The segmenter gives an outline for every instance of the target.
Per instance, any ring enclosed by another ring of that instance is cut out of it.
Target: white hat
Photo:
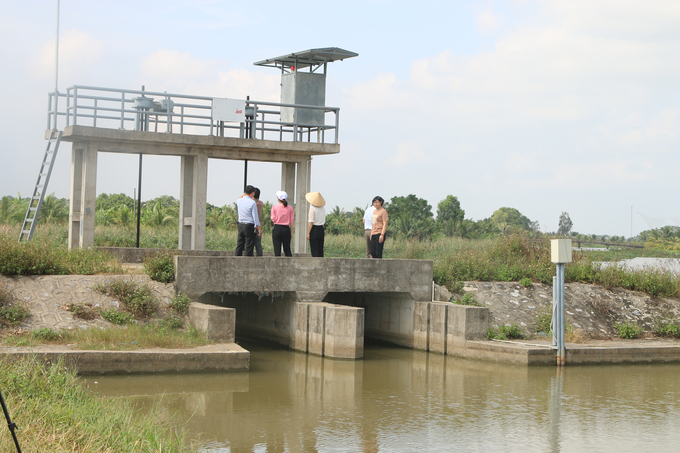
[[[287,199],[288,196],[286,192],[284,191],[277,191],[276,194],[277,199],[282,201]]]

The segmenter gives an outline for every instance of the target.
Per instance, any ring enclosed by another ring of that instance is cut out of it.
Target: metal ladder
[[[39,214],[47,188],[62,136],[62,131],[54,129],[50,132],[50,137],[47,146],[33,194],[29,201],[28,208],[22,226],[19,238],[19,242],[26,242],[31,240],[36,226]]]

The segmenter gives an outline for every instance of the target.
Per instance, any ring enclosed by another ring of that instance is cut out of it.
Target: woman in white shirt
[[[319,192],[310,192],[305,195],[306,200],[310,203],[310,207],[308,221],[308,227],[307,238],[310,244],[311,253],[313,257],[324,257],[324,227],[326,215],[325,206],[326,202]]]

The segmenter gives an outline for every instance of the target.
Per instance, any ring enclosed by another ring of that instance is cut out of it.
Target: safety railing
[[[139,90],[128,90],[75,85],[67,89],[66,93],[52,92],[48,95],[47,130],[60,129],[72,125],[78,125],[114,129],[244,138],[281,141],[303,141],[321,143],[338,143],[339,123],[339,108],[277,103],[247,100],[245,120],[239,124],[213,120],[213,98]]]

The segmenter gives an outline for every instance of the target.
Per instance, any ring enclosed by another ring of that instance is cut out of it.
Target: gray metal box
[[[317,106],[325,106],[325,95],[326,75],[306,72],[293,72],[282,75],[281,92],[281,103],[288,104],[308,105]],[[300,125],[324,125],[324,114],[323,110],[310,109],[298,109],[297,123]],[[296,123],[295,108],[286,107],[281,107],[281,121],[285,123]]]

